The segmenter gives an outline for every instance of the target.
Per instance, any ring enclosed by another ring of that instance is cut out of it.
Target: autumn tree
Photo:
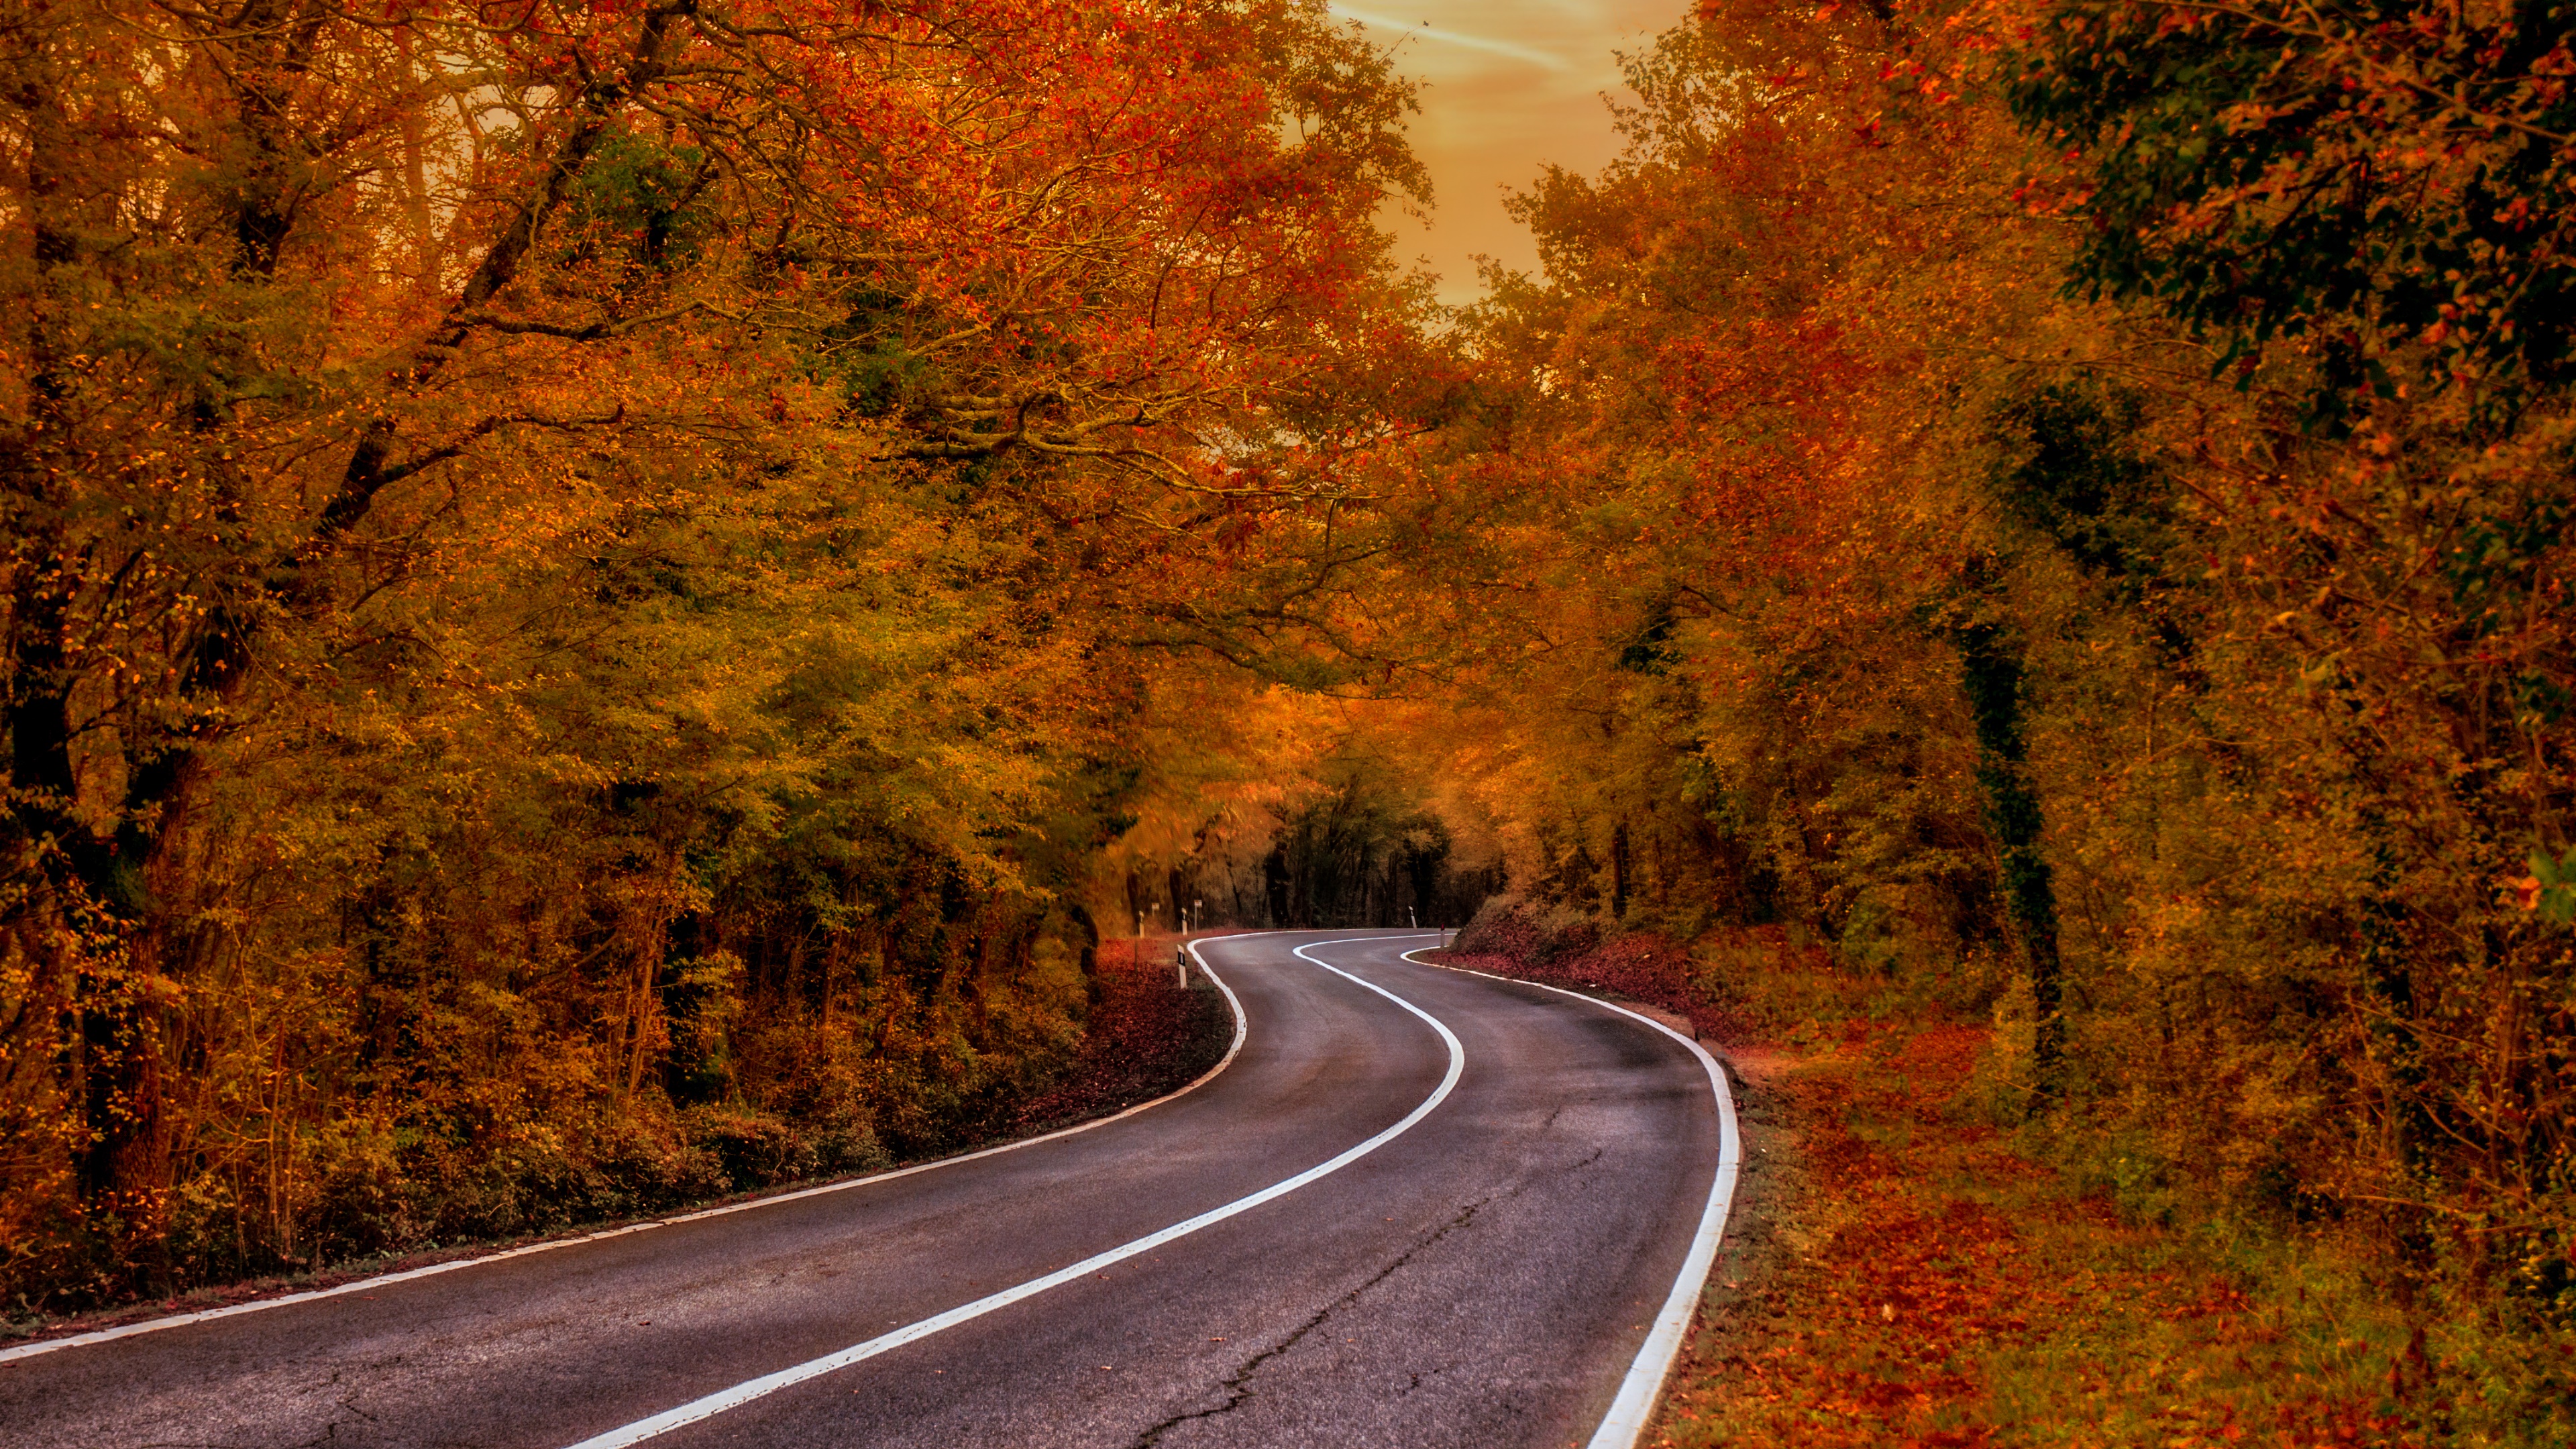
[[[1898,994],[1995,1021],[1997,1104],[2151,1214],[2189,1202],[2256,1232],[2335,1222],[2446,1311],[2538,1333],[2566,1282],[2564,866],[2566,401],[2559,314],[2564,18],[2544,8],[2431,11],[2165,5],[1776,6],[1717,3],[1632,63],[1627,154],[1592,178],[1553,171],[1521,200],[1545,274],[1499,278],[1473,334],[1483,368],[1439,462],[1484,628],[1450,755],[1532,897],[1723,946],[1731,929],[1766,924],[1830,946],[1841,981],[1781,989],[1794,1011],[1823,991]],[[2558,1390],[2538,1367],[2495,1396],[2529,1408]]]
[[[1414,308],[1369,220],[1387,193],[1422,189],[1397,129],[1409,99],[1379,59],[1304,3],[1081,7],[1050,3],[414,7],[386,15],[297,0],[223,8],[85,0],[29,10],[0,39],[9,168],[7,957],[0,993],[8,1278],[29,1293],[84,1292],[595,1211],[942,1141],[1045,1075],[1079,1034],[1089,929],[1069,893],[1119,824],[1141,668],[1226,619],[1261,615],[1260,584],[1168,562],[1214,534],[1306,531],[1349,485],[1330,464],[1271,464],[1279,440],[1375,437],[1380,400],[1339,380]]]

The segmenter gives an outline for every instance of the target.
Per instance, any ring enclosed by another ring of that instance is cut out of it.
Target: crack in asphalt
[[[322,1425],[315,1436],[299,1445],[295,1449],[316,1449],[340,1440],[338,1432],[341,1427],[359,1425],[373,1427],[378,1423],[376,1416],[357,1406],[355,1398],[365,1390],[363,1385],[353,1385],[346,1394],[335,1400],[336,1413]]]
[[[339,1439],[338,1430],[343,1427],[377,1427],[379,1417],[358,1406],[356,1398],[366,1390],[364,1384],[351,1384],[331,1401],[335,1411],[321,1422],[310,1436],[287,1445],[284,1449],[321,1449]],[[140,1445],[137,1449],[233,1449],[246,1441],[236,1438],[217,1440],[153,1440]],[[343,1376],[335,1373],[329,1382],[335,1387],[340,1385]]]
[[[1455,1217],[1412,1245],[1373,1276],[1319,1310],[1279,1342],[1246,1360],[1220,1384],[1228,1395],[1225,1404],[1176,1414],[1144,1430],[1129,1449],[1156,1449],[1165,1434],[1185,1423],[1225,1416],[1249,1400],[1254,1393],[1248,1381],[1268,1361],[1286,1353],[1335,1314],[1402,1269],[1411,1259],[1467,1224],[1498,1195],[1490,1195],[1466,1206]]]
[[[1220,1384],[1228,1396],[1223,1405],[1176,1414],[1144,1430],[1128,1449],[1157,1449],[1164,1435],[1180,1425],[1224,1416],[1249,1401],[1253,1392],[1249,1381],[1263,1364],[1289,1351],[1332,1316],[1405,1267],[1414,1258],[1469,1222],[1483,1209],[1500,1200],[1514,1199],[1531,1189],[1540,1175],[1571,1176],[1603,1158],[1607,1148],[1597,1145],[1584,1157],[1549,1174],[1535,1174],[1505,1191],[1491,1194],[1465,1206],[1455,1217],[1415,1243],[1373,1276],[1317,1311],[1282,1340],[1245,1361]],[[1399,1397],[1421,1387],[1421,1375],[1415,1372]]]

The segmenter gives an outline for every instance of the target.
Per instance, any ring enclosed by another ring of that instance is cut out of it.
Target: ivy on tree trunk
[[[2005,911],[2024,953],[2034,1002],[2033,1081],[2042,1098],[2053,1092],[2063,1054],[2064,1026],[2057,914],[2052,874],[2040,846],[2044,823],[2042,807],[2028,777],[2022,694],[2024,667],[2021,646],[2000,624],[1980,621],[1958,630],[1963,690],[1970,705],[1978,743],[1978,779],[1991,838],[1997,853]]]

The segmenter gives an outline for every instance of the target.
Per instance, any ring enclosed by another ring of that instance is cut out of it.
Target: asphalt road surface
[[[1202,942],[1205,959],[1234,993],[1246,1029],[1231,1064],[1189,1092],[1089,1130],[826,1192],[201,1322],[0,1358],[0,1445],[108,1449],[142,1446],[456,1446],[460,1449],[717,1446],[1218,1446],[1577,1446],[1591,1443],[1687,1267],[1680,1313],[1697,1286],[1723,1129],[1709,1074],[1691,1048],[1643,1023],[1557,993],[1399,960],[1426,935],[1311,932]]]

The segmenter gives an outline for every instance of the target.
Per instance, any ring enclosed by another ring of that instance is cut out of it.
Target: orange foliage
[[[1155,676],[1174,650],[1300,658],[1330,619],[1282,618],[1276,600],[1397,420],[1369,376],[1418,313],[1369,218],[1420,179],[1399,135],[1409,93],[1316,3],[1075,5],[1054,0],[438,5],[367,15],[315,0],[257,0],[246,11],[80,0],[35,11],[0,40],[0,140],[13,164],[0,265],[8,786],[0,833],[0,1280],[30,1303],[64,1302],[612,1212],[936,1148],[1046,1086],[1080,1051],[1097,928],[1083,907],[1101,848],[1128,827]]]

